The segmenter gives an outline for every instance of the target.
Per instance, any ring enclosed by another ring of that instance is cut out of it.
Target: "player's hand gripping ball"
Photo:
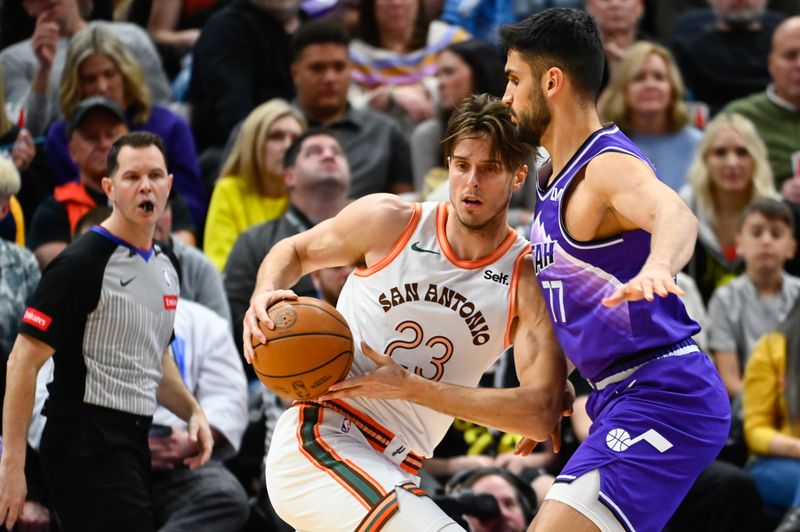
[[[253,340],[254,354],[252,365],[259,379],[276,394],[298,400],[310,400],[322,395],[329,387],[347,376],[353,361],[353,343],[351,331],[342,315],[329,303],[310,297],[300,297],[296,300],[288,300],[277,303],[268,309],[268,315],[276,327],[271,330],[259,323],[268,343],[263,345],[254,335]]]

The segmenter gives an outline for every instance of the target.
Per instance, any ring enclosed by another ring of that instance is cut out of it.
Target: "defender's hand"
[[[551,440],[554,453],[558,453],[561,446],[561,418],[571,416],[573,411],[573,403],[575,399],[575,394],[574,385],[567,379],[562,400],[562,408],[561,415],[550,435]],[[517,445],[513,453],[515,455],[528,456],[540,442],[528,437],[524,437]]]
[[[656,294],[660,297],[666,297],[671,293],[682,297],[684,293],[676,283],[672,272],[665,266],[646,263],[638,275],[619,287],[612,295],[602,300],[602,304],[607,307],[613,307],[627,301],[638,301],[643,299],[653,302]]]

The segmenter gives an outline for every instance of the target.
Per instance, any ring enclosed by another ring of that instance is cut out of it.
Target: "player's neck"
[[[478,229],[469,228],[460,222],[452,207],[449,205],[447,219],[445,225],[445,237],[450,247],[459,260],[466,261],[478,260],[492,255],[507,237],[509,230],[505,210],[499,213],[488,222]]]
[[[113,235],[140,250],[148,250],[152,247],[154,231],[155,227],[144,227],[131,223],[126,219],[115,209],[109,218],[100,224]]]
[[[542,144],[552,158],[553,168],[552,177],[557,176],[588,137],[602,127],[596,111],[593,106],[589,108],[577,105],[573,105],[568,108],[553,111],[550,124],[542,137]]]

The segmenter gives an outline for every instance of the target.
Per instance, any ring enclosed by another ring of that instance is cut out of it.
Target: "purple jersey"
[[[649,255],[651,235],[643,230],[628,231],[607,239],[584,242],[575,240],[566,231],[562,215],[564,193],[572,181],[593,158],[602,153],[611,151],[628,154],[643,161],[656,171],[646,157],[616,126],[612,125],[596,131],[584,143],[557,177],[548,185],[551,172],[544,168],[540,174],[537,189],[538,197],[531,233],[532,253],[537,278],[550,311],[558,339],[565,353],[585,378],[594,379],[638,353],[675,344],[693,336],[701,328],[688,315],[680,298],[672,294],[665,298],[656,297],[654,301],[626,302],[610,309],[602,305],[601,300],[639,273]]]

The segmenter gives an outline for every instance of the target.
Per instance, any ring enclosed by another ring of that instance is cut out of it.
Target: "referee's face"
[[[114,211],[119,213],[126,223],[132,226],[154,228],[165,209],[172,181],[172,175],[168,173],[162,152],[154,144],[142,147],[123,146],[117,155],[118,168],[111,178],[104,178],[104,188],[113,205]]]

